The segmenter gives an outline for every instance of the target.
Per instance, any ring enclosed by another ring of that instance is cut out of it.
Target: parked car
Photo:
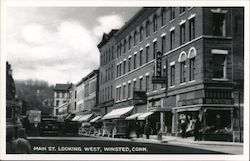
[[[40,131],[40,135],[58,135],[60,131],[59,124],[57,120],[57,118],[42,118],[41,120]]]

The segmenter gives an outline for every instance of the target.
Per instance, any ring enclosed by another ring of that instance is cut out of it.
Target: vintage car
[[[60,132],[59,123],[57,120],[57,118],[50,117],[48,118],[42,118],[41,121],[40,130],[40,134],[41,136],[48,135],[53,135],[57,136]]]

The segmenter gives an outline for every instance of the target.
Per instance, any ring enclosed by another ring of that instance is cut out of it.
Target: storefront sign
[[[160,77],[161,77],[162,73],[161,75],[162,60],[162,53],[161,52],[157,52],[156,57],[156,72],[155,76]]]
[[[166,77],[152,76],[152,83],[157,84],[162,84],[166,83]]]
[[[179,106],[185,106],[190,105],[201,104],[202,103],[202,99],[193,99],[191,100],[187,100],[179,101]]]
[[[206,104],[233,104],[233,100],[231,99],[223,99],[209,98],[205,98],[204,101]]]

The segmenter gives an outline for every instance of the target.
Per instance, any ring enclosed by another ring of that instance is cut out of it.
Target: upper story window
[[[189,41],[193,40],[195,37],[195,17],[194,17],[190,19],[189,22]]]
[[[186,9],[185,7],[180,7],[180,14],[184,13]]]
[[[170,21],[174,19],[175,19],[175,7],[170,7]]]
[[[212,55],[213,71],[213,78],[220,79],[226,79],[227,77],[227,58],[228,52],[227,50],[213,49],[212,50]]]
[[[170,63],[170,86],[176,85],[175,84],[175,66],[174,61],[171,65]]]
[[[128,43],[128,48],[130,51],[132,42],[131,36],[129,36]]]
[[[128,98],[132,97],[131,96],[131,83],[128,83]]]
[[[213,22],[212,26],[213,25],[212,29],[213,31],[213,35],[218,36],[226,36],[226,24],[225,15],[227,11],[226,10],[222,10],[219,8],[215,10],[212,10],[213,14]]]
[[[184,22],[181,26],[180,24],[180,45],[184,44],[185,42],[185,35],[186,37],[185,29],[185,24]]]
[[[126,61],[123,61],[123,74],[127,73],[126,72]]]
[[[136,65],[137,61],[137,54],[134,54],[134,69],[138,68],[137,67],[137,63]]]
[[[139,57],[140,61],[139,59],[140,65],[139,63],[140,67],[143,63],[143,50],[140,50],[139,55]]]
[[[196,50],[193,46],[192,49],[191,47],[188,54],[189,64],[189,81],[195,80],[195,64]]]
[[[149,61],[149,46],[147,46],[146,48],[146,52],[145,54],[146,56],[145,55],[146,63],[150,62]]]
[[[163,8],[161,14],[161,24],[162,26],[166,25],[166,12],[165,8]]]
[[[170,48],[171,50],[174,49],[175,43],[175,30],[171,30],[170,33]]]
[[[147,38],[150,34],[150,28],[149,21],[147,21],[146,24],[146,36]]]
[[[178,62],[180,62],[180,83],[184,83],[186,80],[186,76],[185,78],[186,74],[185,71],[186,73],[186,64],[187,54],[185,52],[181,52],[180,56],[179,57]]]
[[[132,57],[128,58],[128,72],[130,72],[131,68],[131,58]]]
[[[153,42],[153,59],[155,59],[157,50],[157,41]]]
[[[143,40],[143,27],[142,26],[140,27],[139,36],[140,42],[144,41]]]
[[[137,31],[135,31],[134,34],[134,47],[137,43]]]
[[[156,32],[157,30],[157,15],[154,15],[153,20],[153,31]]]
[[[166,53],[166,36],[162,36],[161,40],[162,38],[162,52],[163,54]]]
[[[149,75],[147,75],[146,78],[146,84],[145,82],[146,88],[145,86],[146,93],[148,91],[149,87],[149,82],[150,84],[149,79]]]
[[[123,53],[126,53],[127,42],[125,38],[124,43],[124,48],[122,49],[124,49]]]
[[[143,78],[140,78],[139,81],[139,89],[142,90],[143,82]]]

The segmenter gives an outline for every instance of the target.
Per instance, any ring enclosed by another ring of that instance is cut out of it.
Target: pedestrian
[[[182,134],[182,138],[186,138],[186,120],[181,120],[181,124]]]
[[[195,136],[194,140],[197,141],[201,140],[200,132],[201,126],[200,120],[197,118],[197,119],[194,126],[194,138]]]
[[[31,146],[28,140],[27,139],[27,138],[24,128],[20,128],[22,129],[18,129],[17,132],[17,140],[16,138],[13,142],[13,147],[14,153],[19,154],[29,154],[31,151]]]
[[[139,122],[136,122],[135,127],[136,135],[138,139],[140,136],[140,131],[141,131]]]
[[[151,128],[150,124],[148,120],[146,120],[145,129],[145,134],[147,139],[149,139],[150,131],[151,133]]]

